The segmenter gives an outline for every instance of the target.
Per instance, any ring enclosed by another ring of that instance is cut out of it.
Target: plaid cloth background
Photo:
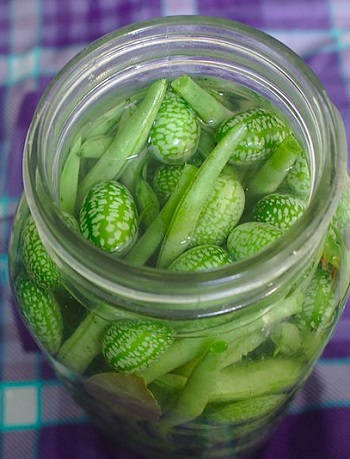
[[[65,392],[25,331],[17,324],[11,304],[7,270],[7,248],[12,219],[22,189],[21,164],[24,137],[38,98],[55,73],[88,42],[120,26],[137,21],[171,14],[200,14],[224,17],[244,22],[266,31],[291,47],[305,59],[321,80],[345,121],[348,136],[350,139],[350,0],[128,0],[0,0],[0,459],[128,459],[132,457],[111,445],[90,427],[84,415]],[[259,459],[348,459],[350,455],[350,306],[349,303],[334,335],[305,387],[290,409],[289,414],[274,434],[267,448],[259,455]]]

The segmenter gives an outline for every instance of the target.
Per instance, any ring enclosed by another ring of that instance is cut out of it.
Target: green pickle
[[[229,313],[225,318],[207,316],[197,330],[183,320],[183,325],[155,318],[125,312],[109,313],[112,308],[102,302],[91,310],[89,305],[81,304],[65,281],[65,274],[46,251],[31,216],[23,219],[16,262],[14,288],[26,323],[40,346],[49,353],[58,373],[78,401],[101,427],[129,439],[136,435],[144,448],[157,452],[159,444],[168,444],[169,457],[195,457],[204,447],[218,449],[217,457],[237,439],[237,450],[249,443],[282,413],[322,349],[322,344],[340,314],[349,278],[349,253],[345,234],[350,222],[348,191],[344,191],[341,207],[332,222],[328,236],[307,269],[286,289],[278,300]],[[77,140],[66,147],[66,161],[61,170],[59,204],[68,229],[80,233],[87,243],[129,264],[183,275],[189,272],[217,270],[258,255],[281,239],[303,215],[311,188],[306,154],[295,132],[276,108],[255,95],[235,98],[235,88],[230,90],[218,80],[195,79],[185,74],[173,81],[157,80],[143,93],[125,101],[125,109],[100,113],[90,127],[81,127],[72,137]],[[344,283],[339,294],[338,282]]]

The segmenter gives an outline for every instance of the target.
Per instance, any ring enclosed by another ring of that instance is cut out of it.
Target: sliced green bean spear
[[[223,341],[217,341],[210,345],[205,355],[193,370],[175,405],[166,416],[164,420],[166,426],[175,426],[193,420],[203,412],[213,391],[219,371],[219,362],[224,352],[227,348],[227,344]]]
[[[296,314],[300,313],[303,300],[303,296],[300,292],[294,295],[283,299],[273,304],[266,314],[258,313],[246,315],[232,323],[228,323],[227,327],[221,326],[213,328],[212,335],[187,337],[176,339],[172,346],[160,356],[158,360],[140,373],[139,376],[143,377],[148,384],[163,375],[170,372],[204,353],[206,348],[213,338],[212,336],[219,336],[228,343],[228,350],[222,358],[220,367],[223,368],[232,364],[240,360],[244,354],[252,350],[260,344],[262,339],[270,329],[279,323]]]
[[[204,122],[210,124],[215,129],[225,120],[233,116],[233,112],[223,105],[213,96],[192,79],[189,75],[182,75],[173,81],[171,84],[174,90],[178,92],[191,106],[197,113]]]
[[[97,136],[105,135],[114,129],[118,123],[124,111],[126,105],[130,104],[130,99],[124,100],[117,105],[112,107],[112,108],[102,115],[98,117],[84,126],[84,130],[82,132],[82,136],[84,141],[93,138]]]
[[[136,190],[139,177],[143,175],[143,171],[146,165],[147,159],[147,155],[148,151],[146,146],[140,152],[136,158],[133,158],[129,165],[128,163],[122,173],[123,174],[119,177],[119,181],[125,185],[132,194],[134,194]]]
[[[147,91],[144,98],[137,107],[134,113],[128,119],[113,141],[101,157],[88,173],[82,181],[80,187],[80,197],[84,196],[90,187],[103,180],[110,180],[118,177],[127,162],[128,158],[138,155],[143,146],[147,140],[151,128],[165,94],[168,82],[164,79],[160,79],[151,85]]]
[[[286,355],[292,355],[299,351],[302,347],[302,340],[300,331],[298,327],[294,323],[288,322],[280,322],[274,327],[273,327],[270,335],[271,339],[275,345],[274,356],[279,354]]]
[[[89,135],[84,141],[81,147],[78,155],[84,158],[97,159],[101,157],[112,142],[115,136],[115,132],[111,132],[111,128],[105,132],[103,130],[103,125],[101,122],[101,129],[103,132],[99,134],[93,136]],[[123,109],[122,114],[118,123],[117,124],[117,119],[114,124],[117,125],[117,132],[123,127],[127,120],[136,109],[136,104],[130,104]],[[105,119],[105,115],[101,118]],[[116,132],[116,129],[112,130]],[[104,128],[107,129],[107,126]]]
[[[233,423],[242,425],[243,426],[247,423],[261,418],[275,410],[282,405],[286,398],[286,394],[268,394],[255,397],[250,397],[246,399],[223,404],[210,404],[203,414],[206,422],[217,424]]]
[[[137,374],[144,379],[147,384],[148,384],[156,379],[160,376],[166,374],[204,353],[204,352],[210,341],[210,338],[206,337],[199,337],[195,338],[184,338],[176,340],[173,345],[162,354],[159,359],[143,371]]]
[[[210,402],[223,402],[231,400],[240,400],[266,394],[283,392],[295,384],[299,379],[302,372],[302,364],[295,359],[274,357],[255,361],[250,361],[226,368],[220,372],[220,376],[215,379],[214,386],[210,398]]]
[[[153,189],[147,180],[140,176],[136,186],[135,195],[135,200],[137,207],[139,215],[139,224],[145,229],[150,226],[155,219],[159,213],[160,207],[158,199]]]
[[[198,148],[199,151],[203,158],[206,158],[215,147],[216,144],[215,139],[215,132],[211,129],[202,128],[201,131],[199,139]]]
[[[247,354],[255,349],[262,343],[266,340],[266,335],[264,331],[260,330],[256,327],[256,330],[252,333],[248,333],[243,336],[239,337],[228,344],[228,349],[220,363],[220,368],[224,368],[236,363],[240,361],[242,357],[247,355]]]
[[[129,262],[135,265],[143,265],[153,254],[159,246],[166,232],[172,217],[179,202],[183,194],[188,187],[198,168],[187,163],[184,167],[177,186],[172,194],[157,216],[141,237],[138,240],[129,253],[127,254],[125,259]]]
[[[246,133],[246,127],[244,123],[240,123],[224,136],[198,170],[193,180],[184,195],[177,208],[173,218],[170,224],[168,232],[163,242],[158,260],[158,266],[161,268],[166,268],[189,246],[191,236],[194,230],[203,205],[206,201],[212,189],[209,185],[214,183],[229,159],[236,144],[237,146]]]
[[[84,320],[80,324],[74,332],[63,344],[58,353],[57,358],[60,363],[66,366],[73,371],[80,373],[86,369],[92,361],[102,350],[102,342],[104,334],[110,323],[103,319],[93,312],[90,312]]]
[[[78,191],[78,183],[80,168],[80,160],[79,151],[81,147],[81,136],[75,142],[70,150],[65,162],[60,178],[60,187],[59,191],[60,195],[60,206],[61,210],[74,214],[77,193]]]
[[[289,134],[282,142],[275,151],[265,162],[255,175],[252,180],[248,183],[246,196],[247,200],[251,202],[267,194],[274,193],[281,184],[288,174],[302,150],[299,144],[293,134]]]
[[[90,138],[85,141],[82,145],[80,149],[78,154],[81,158],[96,159],[100,158],[106,150],[113,140],[113,135],[101,135]]]
[[[233,366],[230,366],[220,371],[216,378],[213,378],[209,396],[207,403],[220,403],[248,399],[262,395],[283,393],[296,385],[302,374],[303,366],[298,360],[285,357],[281,358],[271,357],[265,359],[243,362]],[[176,393],[185,390],[188,380],[185,376],[169,373],[159,378],[157,383],[160,387],[164,387]],[[197,394],[193,394],[194,399]]]

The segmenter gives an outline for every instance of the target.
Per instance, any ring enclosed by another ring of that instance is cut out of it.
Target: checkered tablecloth
[[[201,14],[223,17],[245,22],[269,33],[284,42],[304,58],[316,73],[343,117],[350,139],[350,0],[84,0],[0,0],[0,459],[132,459],[121,447],[110,444],[89,426],[83,412],[75,405],[62,387],[26,332],[18,323],[11,303],[7,269],[7,249],[12,220],[22,188],[21,173],[22,150],[25,134],[38,98],[56,72],[87,43],[112,30],[129,23],[166,15],[181,14]],[[305,387],[291,407],[288,415],[274,434],[267,448],[259,455],[259,459],[350,459],[350,302],[331,340]]]

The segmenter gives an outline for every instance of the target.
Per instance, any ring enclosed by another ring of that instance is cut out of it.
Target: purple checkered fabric
[[[62,66],[86,44],[104,34],[129,23],[173,14],[196,14],[217,16],[244,22],[267,32],[284,42],[304,58],[320,79],[343,118],[350,139],[350,0],[152,0],[0,0],[0,459],[132,459],[131,455],[123,451],[123,445],[112,444],[89,425],[84,414],[66,393],[19,320],[12,305],[7,272],[7,249],[12,221],[22,189],[21,170],[22,152],[25,135],[38,99],[51,79]],[[331,340],[306,385],[291,407],[287,416],[276,430],[266,448],[258,454],[257,459],[348,459],[350,454],[350,305],[349,303]],[[17,404],[21,414],[20,420],[10,410]]]

